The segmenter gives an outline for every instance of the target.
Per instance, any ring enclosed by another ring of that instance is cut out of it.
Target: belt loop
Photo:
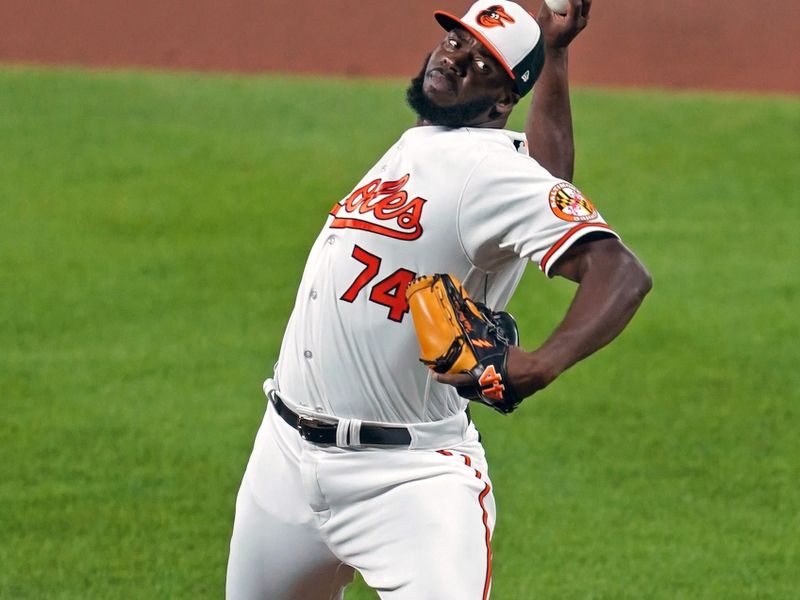
[[[350,446],[356,448],[361,447],[360,433],[361,429],[362,421],[358,419],[351,419],[349,426],[349,436]]]
[[[349,438],[351,419],[341,418],[337,422],[336,437],[336,445],[341,448],[347,448],[349,444],[348,436]]]

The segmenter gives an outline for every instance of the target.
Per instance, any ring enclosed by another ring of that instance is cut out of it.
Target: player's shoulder
[[[473,143],[479,145],[488,153],[506,155],[512,154],[524,157],[528,157],[528,152],[527,139],[524,133],[514,131],[505,129],[489,128],[464,128],[463,131],[469,136]]]
[[[501,178],[522,176],[540,179],[551,179],[552,175],[533,158],[529,155],[526,134],[506,129],[474,128],[466,128],[465,131],[480,149],[481,158],[478,171]]]
[[[459,128],[451,128],[440,126],[418,126],[408,129],[401,137],[401,142],[431,145],[459,145],[466,149],[473,148],[481,148],[488,151],[501,152],[512,152],[527,155],[526,136],[522,133],[504,129],[463,127]]]
[[[460,128],[450,128],[438,126],[418,126],[407,130],[401,137],[398,143],[400,147],[417,155],[425,155],[439,162],[448,157],[459,161],[460,166],[469,169],[480,163],[493,163],[504,164],[507,168],[527,170],[542,168],[528,154],[526,134],[505,129],[464,127]]]
[[[529,182],[533,181],[546,182],[554,180],[554,176],[528,154],[527,138],[523,133],[502,129],[469,129],[470,136],[481,139],[481,159],[473,174],[474,179],[497,181]]]

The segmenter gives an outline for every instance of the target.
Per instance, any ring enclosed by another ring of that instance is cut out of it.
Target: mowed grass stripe
[[[398,82],[4,68],[0,72],[0,424],[0,598],[188,598],[221,596],[235,494],[263,408],[260,380],[271,372],[306,254],[328,210],[413,120]],[[498,502],[493,598],[793,598],[799,586],[800,470],[798,431],[798,216],[793,203],[800,177],[800,100],[725,95],[576,90],[574,100],[578,159],[576,182],[651,269],[656,287],[630,328],[612,346],[573,369],[507,419],[476,407]],[[547,281],[532,267],[509,308],[520,320],[524,345],[532,349],[556,325],[575,288],[565,281]],[[375,597],[360,583],[346,594],[349,600]],[[526,108],[520,106],[511,125],[520,129]]]

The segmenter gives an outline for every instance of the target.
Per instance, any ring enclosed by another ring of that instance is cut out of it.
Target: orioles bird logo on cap
[[[514,23],[515,21],[511,16],[507,14],[503,7],[499,5],[493,5],[479,13],[476,20],[479,25],[488,28],[500,26],[501,27],[505,27],[505,23]]]

